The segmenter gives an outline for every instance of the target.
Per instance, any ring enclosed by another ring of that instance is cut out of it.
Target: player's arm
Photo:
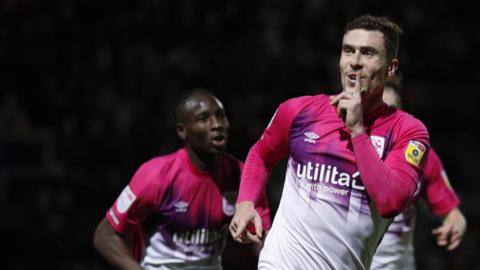
[[[129,184],[124,189],[113,205],[106,214],[105,218],[100,222],[94,234],[94,245],[100,254],[117,269],[142,269],[138,263],[141,251],[137,250],[138,246],[132,247],[127,244],[126,237],[131,236],[140,228],[142,222],[155,208],[164,193],[165,188],[163,184],[153,184],[159,181],[151,181],[156,174],[158,165],[155,161],[150,161],[145,163],[136,171]],[[131,239],[136,243],[143,244],[136,241],[140,239]]]
[[[450,183],[448,177],[441,161],[434,149],[430,149],[429,155],[427,161],[424,171],[425,187],[423,194],[431,211],[436,215],[443,217],[442,225],[432,230],[432,233],[436,238],[438,246],[443,246],[447,248],[447,250],[453,250],[460,244],[467,227],[466,219],[458,207],[460,204],[460,200]]]
[[[126,241],[123,236],[115,231],[107,219],[104,217],[97,227],[94,234],[94,238],[93,242],[96,249],[105,259],[109,264],[113,266],[117,269],[141,270],[142,269],[138,263],[133,257],[128,246]]]
[[[365,188],[380,214],[384,217],[389,218],[394,217],[402,212],[408,204],[412,202],[418,193],[420,186],[420,180],[422,161],[421,156],[428,150],[426,147],[428,139],[421,134],[422,130],[417,130],[415,135],[411,136],[412,140],[403,140],[388,153],[384,162],[378,156],[367,134],[362,134],[352,139],[353,146],[357,161],[357,165]],[[415,150],[420,157],[414,161],[410,161],[406,156],[411,155]]]
[[[301,98],[297,98],[286,102],[280,105],[261,138],[250,150],[243,169],[241,177],[240,188],[236,206],[236,211],[229,227],[231,233],[234,240],[243,243],[253,242],[257,244],[261,244],[262,234],[262,218],[255,209],[256,204],[261,200],[272,167],[280,160],[286,157],[289,152],[289,147],[288,140],[290,127],[293,120],[298,113],[300,106],[296,106],[301,102]],[[247,231],[249,224],[254,227]]]
[[[256,256],[257,256],[261,253],[260,252],[263,247],[263,241],[266,237],[267,234],[271,227],[272,221],[271,222],[270,211],[267,195],[264,188],[264,191],[261,198],[256,205],[255,209],[256,211],[259,215],[261,219],[262,229],[262,236],[261,243],[257,243],[253,245],[253,250]],[[255,230],[250,230],[253,231]]]
[[[416,160],[413,165],[409,160],[405,158],[406,152],[409,148],[411,142],[421,144],[420,148],[423,148],[422,156],[427,149],[425,147],[429,144],[427,130],[422,126],[416,127],[403,134],[401,139],[388,154],[384,162],[379,158],[374,147],[365,131],[363,123],[363,114],[361,98],[361,74],[357,73],[355,87],[349,91],[344,91],[332,99],[331,104],[337,104],[337,113],[343,117],[345,123],[351,134],[353,147],[360,175],[367,192],[382,217],[393,217],[401,213],[415,195],[418,188],[419,178],[421,172],[420,167],[420,161]]]

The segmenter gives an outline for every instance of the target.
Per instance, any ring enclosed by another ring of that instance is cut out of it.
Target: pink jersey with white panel
[[[407,270],[412,269],[416,269],[415,265],[413,239],[415,225],[416,215],[414,206],[412,205],[403,213],[397,216],[393,221],[376,251],[372,264],[372,269],[377,269],[398,270],[403,269]],[[431,148],[426,162],[423,176],[421,198],[425,199],[432,213],[441,217],[460,205],[460,200],[451,186],[441,161],[436,152]]]
[[[114,230],[122,234],[132,234],[134,238],[133,254],[146,269],[221,269],[220,254],[225,246],[227,227],[234,213],[234,205],[236,198],[242,166],[241,162],[228,155],[223,155],[220,166],[212,173],[196,169],[190,161],[184,148],[168,155],[155,158],[143,164],[137,171],[128,185],[106,215]],[[268,229],[270,225],[269,208],[264,194],[257,209],[261,214],[264,228]]]
[[[360,135],[352,139],[345,125],[330,102],[329,96],[319,95],[291,99],[281,105],[261,138],[251,149],[244,168],[238,202],[259,198],[270,169],[279,160],[288,157],[288,162],[283,192],[279,207],[259,259],[259,269],[368,269],[379,241],[391,222],[391,218],[382,218],[376,206],[386,215],[401,209],[416,196],[419,186],[418,180],[422,156],[428,145],[428,134],[423,124],[405,112],[393,110],[383,106],[364,120],[367,135]]]

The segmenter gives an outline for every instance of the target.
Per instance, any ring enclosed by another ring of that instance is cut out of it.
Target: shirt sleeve
[[[264,232],[269,230],[271,226],[272,220],[271,222],[270,210],[268,201],[268,197],[265,191],[266,190],[264,190],[258,203],[255,208],[256,210],[259,214],[261,218],[262,222],[262,227]],[[239,161],[239,165],[240,171],[243,171],[244,166],[243,162]],[[254,228],[252,228],[251,232],[255,232]]]
[[[413,201],[418,192],[420,187],[419,180],[422,168],[423,155],[428,151],[429,140],[426,128],[419,121],[415,121],[407,127],[402,127],[401,135],[397,138],[396,142],[388,153],[384,161],[381,160],[372,144],[368,135],[364,134],[354,137],[352,140],[353,147],[362,181],[368,194],[374,203],[380,214],[385,217],[393,217],[402,212],[409,203]]]
[[[304,102],[307,97],[301,97],[299,98],[291,99],[281,104],[275,113],[260,139],[250,150],[246,160],[244,168],[242,172],[239,195],[237,200],[237,204],[243,201],[250,201],[257,204],[266,185],[270,171],[277,162],[287,157],[290,151],[289,146],[289,138],[290,128],[294,119],[300,111]]]
[[[265,190],[262,194],[261,198],[257,204],[256,209],[260,216],[262,220],[262,227],[264,232],[269,230],[271,226],[272,220],[271,222],[269,203],[268,205],[268,200]]]
[[[106,217],[116,232],[123,234],[130,233],[137,229],[146,216],[154,209],[165,190],[166,189],[153,181],[155,177],[155,170],[152,168],[153,162],[150,161],[142,165],[135,173],[130,182],[121,193],[113,205],[106,214]]]
[[[424,191],[422,194],[426,201],[430,209],[435,215],[442,216],[459,206],[460,200],[450,184],[449,180],[442,163],[437,153],[432,148],[430,150],[424,171],[425,186]]]

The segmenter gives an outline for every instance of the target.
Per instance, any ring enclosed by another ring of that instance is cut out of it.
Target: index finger
[[[355,80],[355,84],[353,94],[356,96],[361,96],[361,75],[362,75],[360,71],[356,73]]]

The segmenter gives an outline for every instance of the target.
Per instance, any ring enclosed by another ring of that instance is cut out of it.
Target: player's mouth
[[[227,139],[227,136],[222,134],[220,135],[214,136],[212,140],[213,145],[217,147],[224,147],[226,143]]]
[[[350,87],[354,87],[355,85],[356,80],[357,76],[357,74],[353,73],[352,74],[348,74],[347,76],[347,80]],[[363,77],[359,78],[362,79],[362,78]]]

